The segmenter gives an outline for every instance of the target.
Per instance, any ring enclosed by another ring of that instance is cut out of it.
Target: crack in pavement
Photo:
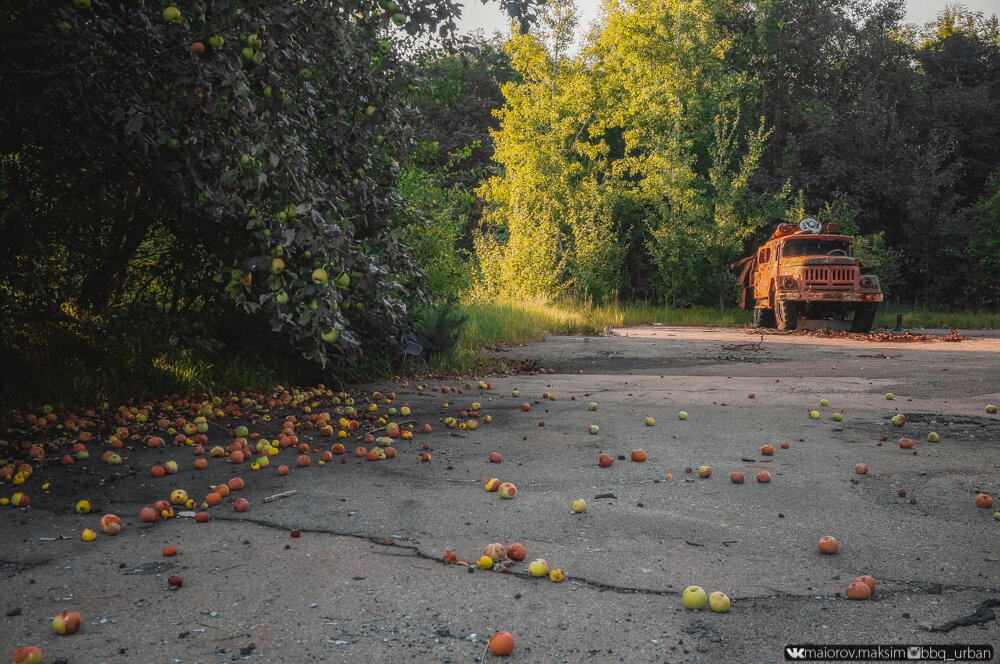
[[[374,544],[408,552],[412,556],[446,565],[455,563],[445,563],[441,557],[424,553],[417,545],[400,543],[390,538],[318,528],[297,528],[302,533],[311,533],[354,538]],[[572,584],[604,592],[661,596],[679,596],[683,591],[617,585],[576,576],[567,578]],[[914,587],[912,591],[919,594],[938,595],[944,590],[1000,593],[999,589],[955,584],[942,584],[913,581],[901,581],[890,579],[882,582]],[[749,601],[776,599],[837,599],[841,597],[840,593],[833,595],[823,595],[777,592],[768,595],[733,597],[734,600]],[[238,523],[251,523],[267,528],[289,531],[293,529],[286,525],[266,520],[222,517],[216,520]],[[505,571],[508,575],[529,580],[542,577],[533,577],[526,571]],[[882,589],[884,593],[897,594],[906,591]],[[993,612],[986,607],[990,614],[989,618],[983,622],[994,619]],[[1000,606],[1000,600],[987,600],[998,602],[994,606]]]
[[[992,598],[981,603],[978,609],[971,615],[952,620],[939,626],[927,628],[926,631],[933,632],[942,632],[947,633],[958,627],[967,626],[981,625],[996,619],[996,615],[991,607],[1000,607],[1000,598]]]

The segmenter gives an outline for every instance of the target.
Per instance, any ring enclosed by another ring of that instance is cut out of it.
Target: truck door
[[[760,248],[756,258],[756,269],[754,273],[753,293],[755,299],[759,300],[768,298],[770,285],[773,275],[773,267],[770,263],[772,256],[772,251],[770,246]]]

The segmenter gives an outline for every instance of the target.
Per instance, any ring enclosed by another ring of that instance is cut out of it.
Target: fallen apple
[[[591,411],[596,411],[598,405],[594,402],[590,402],[588,405],[588,410]]]
[[[39,648],[32,646],[17,647],[12,654],[12,660],[13,664],[40,664],[42,661],[42,652]]]
[[[590,425],[588,430],[590,434],[597,434],[600,430],[598,426],[596,425]]]
[[[820,406],[825,407],[829,405],[829,403],[827,399],[821,399],[820,402]]]
[[[684,411],[680,411],[679,414],[679,419],[682,420],[686,420],[688,416],[688,414]]]
[[[77,633],[82,625],[82,617],[80,613],[76,611],[64,611],[57,614],[52,620],[52,628],[57,634],[70,635]]]
[[[766,456],[770,456],[774,454],[774,448],[772,444],[767,444],[761,447],[761,454]]]
[[[697,471],[700,478],[708,478],[711,476],[712,470],[710,466],[704,465],[698,467]]]
[[[106,514],[101,517],[100,522],[101,531],[109,535],[116,535],[120,533],[122,528],[119,516],[112,514]]]
[[[871,589],[867,584],[862,581],[854,581],[847,587],[846,594],[847,598],[851,600],[864,600],[871,596]]]
[[[655,424],[655,419],[652,417],[646,417],[644,421],[646,426],[654,426]]]
[[[894,426],[898,427],[902,427],[906,422],[906,417],[901,414],[897,414],[891,418],[891,422]]]
[[[711,609],[716,612],[726,612],[730,609],[731,603],[729,597],[720,591],[713,591],[708,598],[708,602]]]
[[[480,569],[492,569],[494,564],[494,560],[490,556],[486,555],[482,555],[477,562],[477,567]]]
[[[839,549],[839,543],[833,536],[825,535],[820,538],[818,542],[818,548],[821,553],[826,554],[835,554]]]
[[[499,490],[501,483],[498,478],[489,478],[485,483],[485,490],[488,492],[495,492]]]
[[[516,493],[516,488],[514,484],[507,482],[505,482],[500,485],[499,490],[499,494],[501,498],[507,499],[511,499],[515,497]]]
[[[756,478],[759,483],[769,483],[771,479],[770,473],[767,471],[763,471],[758,474]]]
[[[565,575],[561,569],[557,568],[550,571],[549,573],[549,577],[551,581],[557,583],[561,582],[565,579]]]
[[[731,473],[730,479],[732,483],[736,484],[740,484],[744,483],[745,478],[743,472],[735,471]]]
[[[819,411],[812,410],[809,414],[810,418],[815,419],[819,419],[820,415]]]
[[[183,505],[188,501],[189,497],[186,491],[182,489],[176,489],[171,492],[170,502],[175,505]]]
[[[698,586],[688,586],[682,593],[682,600],[685,606],[694,610],[701,610],[708,602],[708,597],[706,591],[702,588]]]
[[[938,433],[932,431],[928,434],[927,439],[930,442],[938,442],[940,441],[940,437]]]
[[[885,394],[885,399],[888,400],[894,400],[895,396],[893,393],[890,392]]]
[[[834,413],[832,417],[833,420],[838,422],[842,420],[842,415],[839,413]]]
[[[575,513],[581,513],[586,509],[587,505],[586,501],[582,498],[578,498],[572,502],[572,508]]]
[[[855,467],[855,472],[862,475],[867,473],[869,469],[868,465],[864,463],[858,463]]]
[[[501,543],[491,543],[486,546],[484,550],[484,555],[489,557],[494,562],[501,560],[506,556],[506,547]]]
[[[488,642],[488,647],[493,654],[499,657],[510,655],[514,648],[514,639],[511,633],[504,631],[500,631],[493,635]]]
[[[539,558],[532,561],[529,565],[529,574],[534,577],[543,577],[548,575],[549,571],[549,567],[547,563],[544,559]]]
[[[995,405],[987,405],[986,408],[986,412],[989,414],[997,414],[999,408]]]

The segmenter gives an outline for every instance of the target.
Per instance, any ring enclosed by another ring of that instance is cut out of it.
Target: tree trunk
[[[103,256],[98,258],[95,268],[83,281],[80,294],[80,303],[96,312],[101,312],[109,306],[131,259],[145,237],[151,221],[148,215],[142,211],[142,202],[137,199],[131,199],[114,224],[111,238],[114,244],[110,246]]]

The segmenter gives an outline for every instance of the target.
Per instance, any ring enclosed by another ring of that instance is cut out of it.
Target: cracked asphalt
[[[398,457],[376,462],[353,456],[353,435],[344,460],[297,469],[290,449],[274,459],[293,466],[287,476],[212,459],[207,470],[193,471],[187,446],[126,450],[124,466],[41,464],[31,483],[51,482],[49,494],[34,488],[30,508],[0,507],[0,558],[5,616],[0,619],[0,657],[21,645],[39,646],[47,663],[398,662],[494,662],[485,642],[497,630],[509,630],[517,641],[510,662],[784,662],[784,644],[999,644],[1000,628],[989,607],[1000,598],[1000,522],[974,502],[980,491],[999,499],[1000,421],[984,407],[1000,402],[1000,344],[995,333],[968,332],[961,343],[879,343],[795,335],[752,335],[741,329],[656,327],[619,330],[611,337],[561,337],[497,352],[511,363],[534,361],[554,374],[487,376],[491,389],[479,390],[473,377],[411,379],[356,387],[351,394],[396,391],[395,405],[410,403],[412,420],[435,430],[395,444]],[[201,524],[182,517],[140,524],[139,509],[181,487],[196,497],[236,474],[247,481]],[[528,558],[501,572],[442,562],[448,550],[473,564],[488,543],[524,543]],[[83,543],[78,535],[99,517],[72,512],[80,497],[122,517],[123,533]],[[688,610],[679,596],[688,584],[725,592],[733,601],[728,614]],[[441,421],[477,401],[493,420],[474,431],[447,429]],[[57,636],[48,624],[55,612],[80,610],[85,625],[76,636]],[[876,578],[876,591],[864,602],[845,599],[846,585],[863,573]],[[563,583],[529,577],[526,564],[537,557],[566,572]],[[483,490],[489,476],[517,485],[512,501]],[[154,480],[148,467],[168,459],[178,460],[181,472]],[[835,555],[820,554],[816,543],[823,534],[836,536],[841,547]],[[323,451],[336,441],[302,429],[298,435]],[[209,445],[231,443],[227,422],[209,432]],[[230,503],[238,494],[250,499],[250,511],[237,514]],[[630,451],[641,448],[649,455],[645,463],[630,462]],[[294,489],[295,495],[265,503],[262,498]],[[167,577],[182,576],[184,586],[170,591]],[[900,449],[900,436],[912,437],[916,450]],[[974,623],[937,631],[976,613]],[[708,480],[685,468],[712,467]],[[578,515],[570,507],[577,497],[589,505]],[[250,426],[273,436],[275,422]],[[604,452],[615,459],[608,469],[596,463]],[[899,412],[908,419],[901,429],[889,422]],[[729,474],[743,471],[746,483],[731,484]],[[771,473],[770,484],[754,481],[762,469]],[[160,551],[171,544],[181,552],[167,559]],[[464,391],[445,395],[433,388],[447,385]],[[489,463],[489,452],[501,453],[502,464]],[[775,446],[774,456],[761,455],[766,442]],[[932,429],[942,441],[925,442]]]

